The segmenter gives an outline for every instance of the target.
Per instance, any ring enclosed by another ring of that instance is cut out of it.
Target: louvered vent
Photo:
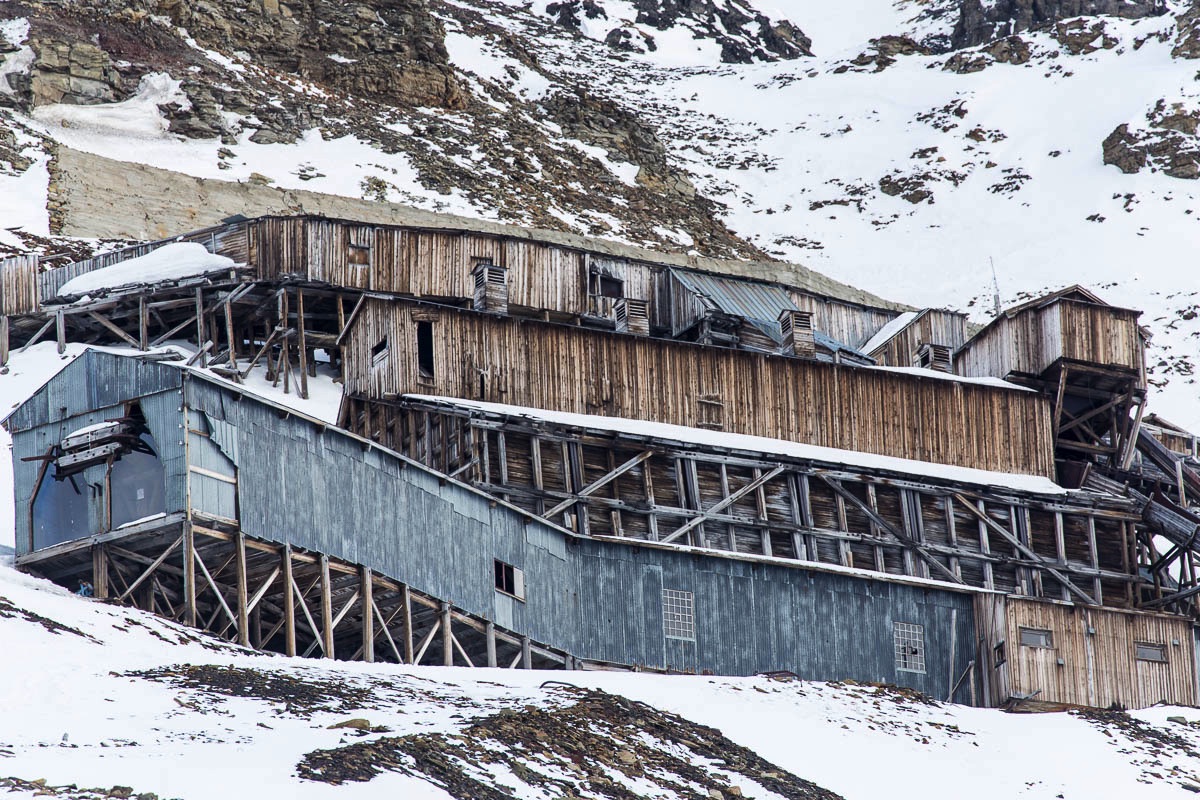
[[[474,282],[474,309],[478,311],[488,311],[502,313],[507,313],[508,305],[507,268],[492,264],[490,260],[480,260],[475,265],[472,271]]]
[[[787,309],[781,312],[779,319],[783,334],[782,353],[805,358],[815,358],[816,354],[814,331],[811,312]]]
[[[919,346],[913,360],[913,366],[925,368],[948,373],[952,372],[951,348],[947,346],[928,343],[924,343]]]
[[[649,334],[648,308],[648,301],[628,298],[622,298],[617,300],[614,307],[615,321],[615,327],[618,332],[629,333],[643,336]]]

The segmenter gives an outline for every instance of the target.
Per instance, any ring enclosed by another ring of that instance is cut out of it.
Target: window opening
[[[624,297],[623,281],[617,278],[602,274],[597,274],[597,294],[603,297],[619,299]]]
[[[695,641],[695,631],[694,596],[690,591],[670,589],[663,588],[663,616],[664,634],[666,638]]]
[[[925,658],[924,625],[900,622],[893,622],[895,662],[897,670],[920,673],[926,673]]]
[[[998,668],[1002,666],[1007,662],[1005,642],[1001,640],[993,649],[994,663],[994,667]]]
[[[370,262],[370,248],[366,246],[352,244],[348,246],[348,256],[349,264],[356,266],[369,266]]]
[[[371,364],[372,368],[379,368],[386,365],[388,358],[388,340],[386,336],[371,348]]]
[[[1019,631],[1020,633],[1020,643],[1022,646],[1045,649],[1053,649],[1053,636],[1051,630],[1020,627]]]
[[[1165,645],[1152,643],[1140,643],[1135,643],[1135,660],[1162,663],[1167,663],[1167,650]]]
[[[494,560],[495,582],[495,589],[523,601],[525,597],[525,586],[523,570],[499,560]]]
[[[434,367],[433,332],[433,324],[429,321],[417,321],[417,330],[418,362],[420,377],[433,380],[435,376]]]

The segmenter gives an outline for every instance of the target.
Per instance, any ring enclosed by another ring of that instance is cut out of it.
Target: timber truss
[[[18,558],[18,567],[75,590],[83,580],[93,585],[95,598],[129,605],[158,614],[244,646],[296,656],[431,665],[555,669],[625,669],[618,665],[577,659],[563,651],[533,641],[364,567],[320,554],[250,537],[221,521],[175,516],[85,539],[52,546]]]
[[[338,358],[337,340],[360,292],[292,281],[254,282],[243,268],[203,278],[141,286],[108,294],[94,301],[44,306],[39,312],[16,317],[0,317],[0,365],[7,364],[11,352],[21,352],[40,341],[54,339],[61,354],[69,341],[90,344],[123,344],[144,351],[175,341],[188,341],[196,351],[188,363],[208,367],[229,379],[240,383],[259,362],[265,362],[268,380],[307,399],[309,377],[315,374],[317,349],[323,350],[332,360]]]
[[[1083,491],[1057,497],[871,470],[600,429],[555,424],[527,416],[487,412],[445,400],[371,401],[351,397],[344,400],[342,426],[583,535],[691,546],[704,549],[860,568],[895,575],[934,579],[1020,595],[1135,609],[1175,593],[1176,585],[1146,577],[1144,570],[1162,559],[1136,500]]]

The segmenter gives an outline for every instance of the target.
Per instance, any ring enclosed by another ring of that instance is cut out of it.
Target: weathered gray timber
[[[974,697],[971,679],[960,682],[974,658],[973,591],[914,579],[873,577],[853,570],[792,564],[773,558],[715,554],[651,543],[630,544],[578,536],[370,442],[171,365],[90,351],[72,363],[5,421],[14,438],[19,563],[54,575],[57,563],[43,552],[105,552],[101,538],[134,535],[149,524],[164,548],[137,557],[183,576],[185,590],[154,594],[180,618],[205,618],[240,641],[268,645],[286,637],[254,629],[252,601],[262,599],[263,617],[298,596],[305,619],[296,625],[302,641],[286,651],[333,652],[332,629],[360,597],[359,568],[446,603],[445,608],[570,655],[570,659],[726,674],[788,669],[806,678],[893,682],[944,698],[958,681],[956,700]],[[50,457],[69,435],[114,418],[145,420],[160,456],[166,491],[157,519],[112,532],[105,493],[90,496],[94,522],[46,549],[33,548],[31,506],[52,461],[21,461],[22,456]],[[276,543],[305,556],[308,574],[291,578],[293,591],[275,592],[282,568],[265,543]],[[133,598],[152,581],[128,571],[114,574],[110,595]],[[497,561],[523,573],[519,592],[497,589]],[[231,591],[217,592],[225,565],[251,563]],[[200,540],[222,536],[230,548],[224,564]],[[426,654],[438,630],[429,626],[419,649]],[[898,667],[898,630],[905,631],[904,665]],[[318,610],[308,588],[325,586]],[[115,554],[138,556],[132,544],[122,543]],[[458,645],[447,639],[445,648],[454,661]],[[236,503],[219,489],[235,485]]]

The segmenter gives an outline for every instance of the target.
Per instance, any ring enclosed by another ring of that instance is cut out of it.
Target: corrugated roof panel
[[[791,300],[787,292],[780,287],[748,281],[724,278],[708,274],[681,270],[670,270],[675,278],[691,292],[708,299],[722,312],[744,318],[778,343],[782,343],[783,337],[779,321],[780,314],[785,310],[800,310]]]

